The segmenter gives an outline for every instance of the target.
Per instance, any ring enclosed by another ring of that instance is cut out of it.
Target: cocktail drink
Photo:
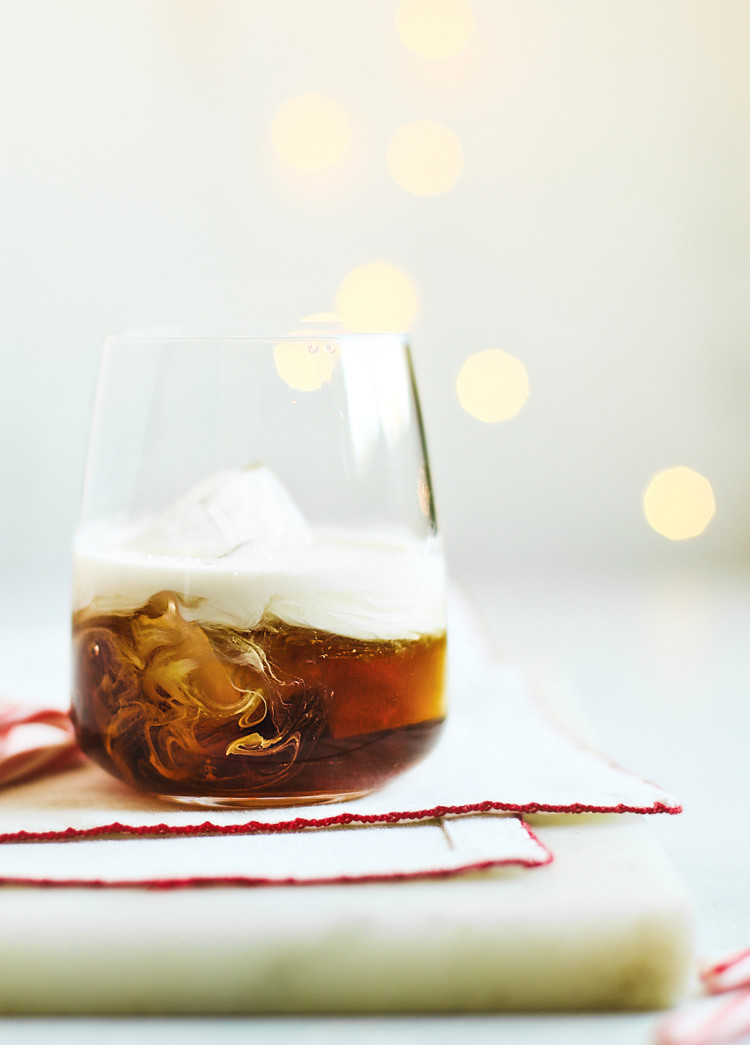
[[[331,801],[370,792],[423,757],[437,740],[445,714],[443,679],[446,647],[443,562],[436,530],[420,417],[406,346],[396,337],[309,339],[303,351],[327,353],[311,364],[293,342],[306,370],[296,374],[279,365],[281,341],[118,340],[106,348],[92,437],[84,509],[75,546],[73,628],[74,650],[73,716],[80,743],[89,756],[124,782],[152,793],[205,803],[265,805]],[[134,371],[139,371],[149,407],[128,405]]]

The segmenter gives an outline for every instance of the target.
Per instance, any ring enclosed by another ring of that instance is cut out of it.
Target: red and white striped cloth
[[[750,1040],[750,948],[731,953],[717,961],[700,963],[699,977],[705,991],[712,996],[695,1002],[678,1010],[661,1022],[657,1029],[656,1045],[719,1045],[744,1039]]]
[[[58,709],[44,708],[31,710],[20,706],[0,704],[0,787],[16,783],[28,778],[58,771],[76,763],[83,758],[75,739],[72,723],[67,713]]]
[[[725,957],[718,961],[710,963],[702,963],[699,967],[699,977],[706,990],[713,995],[742,988],[750,988],[750,948],[746,948]]]

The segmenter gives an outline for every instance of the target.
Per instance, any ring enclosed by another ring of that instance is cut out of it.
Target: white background
[[[421,299],[413,339],[445,539],[455,572],[488,568],[501,580],[509,571],[713,566],[745,563],[750,552],[750,356],[748,352],[750,8],[743,0],[566,0],[472,1],[477,31],[461,55],[438,62],[416,56],[398,39],[395,0],[0,0],[0,485],[0,565],[4,579],[3,613],[31,621],[46,604],[63,607],[100,341],[106,330],[171,322],[252,333],[287,330],[304,314],[332,308],[340,280],[355,265],[383,259],[411,274]],[[270,120],[287,97],[310,91],[326,92],[347,107],[354,140],[345,162],[315,180],[291,174],[271,152]],[[457,132],[464,150],[465,172],[448,194],[422,200],[396,186],[385,167],[385,147],[397,126],[416,119],[436,119]],[[656,470],[681,463],[698,469],[713,483],[718,513],[703,537],[673,544],[651,531],[643,517],[640,495]],[[532,387],[528,404],[513,421],[486,426],[461,411],[454,378],[469,352],[502,347],[524,361]]]

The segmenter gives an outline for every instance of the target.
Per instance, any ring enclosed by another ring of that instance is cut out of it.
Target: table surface
[[[464,587],[482,612],[501,656],[531,665],[546,685],[563,688],[578,704],[605,749],[615,760],[656,780],[681,798],[685,811],[682,816],[651,818],[660,841],[695,897],[698,954],[711,954],[750,944],[750,900],[747,889],[750,843],[743,806],[748,783],[747,750],[750,722],[750,575],[689,575],[684,572],[647,578],[599,576],[498,578],[491,586],[483,579],[464,578]],[[2,1019],[0,1029],[4,1041],[34,1044],[53,1039],[60,1045],[88,1045],[106,1035],[111,1045],[131,1039],[135,1032],[144,1043],[188,1045],[218,1032],[227,1045],[234,1041],[309,1043],[351,1041],[353,1033],[365,1045],[375,1041],[443,1043],[461,1038],[474,1042],[629,1043],[648,1042],[659,1016],[652,1014],[478,1017],[143,1019]],[[65,628],[51,630],[44,659],[24,668],[21,696],[41,694],[52,669],[64,677],[67,654]],[[0,632],[4,688],[13,684],[14,628],[6,625]]]

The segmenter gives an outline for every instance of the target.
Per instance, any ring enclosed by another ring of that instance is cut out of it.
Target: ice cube
[[[314,542],[313,533],[288,491],[267,466],[255,466],[247,469],[229,469],[213,474],[191,489],[186,496],[142,529],[128,544],[129,549],[161,555],[214,559],[235,555],[260,554],[308,546]]]

